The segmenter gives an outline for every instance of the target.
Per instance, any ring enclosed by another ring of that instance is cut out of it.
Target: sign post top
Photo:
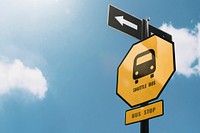
[[[144,22],[140,19],[123,11],[122,10],[111,5],[109,5],[108,23],[108,25],[114,28],[140,40],[144,40],[142,39],[144,38],[142,34],[143,34]],[[153,35],[154,34],[168,41],[172,41],[172,36],[169,34],[149,24],[149,35]]]

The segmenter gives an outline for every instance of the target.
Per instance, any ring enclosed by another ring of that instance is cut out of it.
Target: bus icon
[[[156,66],[155,51],[153,49],[149,49],[149,50],[143,52],[137,55],[134,60],[133,69],[133,79],[135,80],[135,84],[139,83],[138,82],[138,79],[143,77],[147,75],[150,75],[150,78],[153,78],[154,76],[154,71],[156,70]]]

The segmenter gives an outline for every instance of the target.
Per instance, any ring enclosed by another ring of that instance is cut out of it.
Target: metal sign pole
[[[147,119],[148,120],[141,121],[140,126],[140,133],[149,133],[149,120]],[[148,105],[148,102],[142,105],[145,105],[143,106]]]
[[[149,24],[150,18],[147,18],[147,20],[143,20],[142,23],[142,38],[141,36],[142,39],[140,40],[147,39],[145,38],[149,37]],[[147,119],[148,120],[141,121],[140,128],[140,133],[149,133],[149,120]],[[142,105],[143,106],[149,105],[148,104],[148,102],[147,102]]]

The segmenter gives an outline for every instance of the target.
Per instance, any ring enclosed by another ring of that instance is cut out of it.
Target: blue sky
[[[0,70],[1,74],[0,79],[0,132],[5,133],[90,133],[109,133],[113,132],[118,133],[127,133],[131,132],[138,133],[140,128],[139,123],[126,126],[124,125],[125,111],[131,109],[128,105],[116,95],[116,90],[117,68],[131,46],[138,41],[138,40],[111,28],[107,25],[108,5],[111,4],[140,18],[151,17],[151,24],[172,34],[176,47],[177,71],[159,98],[164,100],[165,108],[165,112],[164,116],[150,120],[150,132],[169,133],[181,133],[198,132],[198,128],[200,115],[199,101],[200,87],[199,83],[200,79],[200,19],[199,6],[200,2],[196,0],[190,1],[183,0],[180,2],[170,0],[166,1],[153,0],[145,1],[138,0],[126,1],[121,1],[108,0],[104,1],[80,0],[75,0],[71,1],[67,0],[0,0]]]

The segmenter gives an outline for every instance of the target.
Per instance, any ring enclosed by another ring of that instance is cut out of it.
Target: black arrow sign
[[[115,7],[111,5],[109,5],[109,12],[108,21],[108,25],[125,33],[140,40],[144,39],[143,36],[145,29],[144,24],[142,20],[123,11],[122,10]],[[169,34],[151,25],[149,25],[149,35],[153,35],[154,34],[166,40],[171,42],[172,40],[172,36]]]
[[[108,25],[121,31],[125,33],[138,39],[141,39],[142,23],[143,22],[139,19],[133,16],[132,16],[125,12],[111,5],[109,5],[109,12]]]

